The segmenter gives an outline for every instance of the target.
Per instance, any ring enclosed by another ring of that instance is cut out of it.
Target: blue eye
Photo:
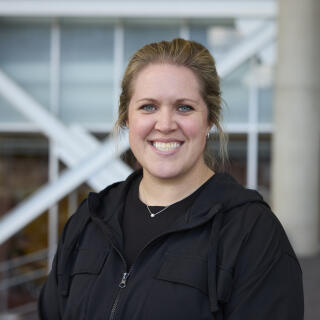
[[[178,109],[179,111],[183,112],[187,112],[193,110],[193,108],[191,106],[187,105],[180,105]]]
[[[154,111],[156,109],[154,105],[150,104],[146,104],[148,105],[143,105],[141,108],[142,110],[150,112],[150,111]]]

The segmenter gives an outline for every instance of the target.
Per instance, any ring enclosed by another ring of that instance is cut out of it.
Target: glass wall
[[[163,21],[156,23],[150,23],[146,28],[146,23],[140,20],[141,21],[129,21],[124,24],[124,59],[123,63],[124,67],[127,65],[128,61],[133,53],[141,47],[147,43],[165,40],[170,40],[179,37],[180,31],[179,23],[170,21]]]
[[[105,131],[112,126],[114,105],[116,100],[114,96],[119,85],[115,80],[121,78],[121,74],[117,74],[115,52],[119,52],[119,46],[123,58],[122,65],[123,70],[133,52],[143,45],[152,41],[167,40],[187,34],[191,40],[195,40],[207,45],[216,60],[218,65],[222,63],[225,54],[231,50],[233,46],[242,41],[244,37],[233,22],[228,20],[208,23],[192,21],[188,24],[173,20],[158,20],[153,22],[146,20],[127,20],[121,24],[110,21],[105,23],[66,21],[54,24],[46,23],[1,22],[0,41],[2,45],[0,52],[0,68],[13,80],[45,108],[51,108],[50,95],[56,96],[58,106],[54,107],[60,119],[67,124],[72,123],[80,123],[93,130],[98,127],[102,128],[107,124]],[[222,79],[222,92],[225,103],[224,114],[224,123],[236,123],[245,124],[249,122],[248,109],[249,101],[248,84],[247,80],[252,70],[250,63],[246,62],[239,66],[231,73]],[[259,102],[259,123],[272,123],[272,83],[260,87]],[[19,123],[24,120],[23,116],[14,109],[4,98],[0,97],[1,113],[0,122],[14,122]],[[123,38],[119,39],[116,28],[122,28]],[[58,38],[52,35],[58,32]]]
[[[92,25],[70,24],[63,23],[60,27],[61,38],[60,45],[61,58],[60,75],[60,97],[59,114],[62,120],[66,123],[84,123],[88,124],[98,122],[106,123],[112,119],[114,84],[113,86],[114,66],[114,27],[111,25]]]
[[[19,22],[0,22],[0,69],[4,72],[21,87],[46,108],[50,107],[50,33],[51,31],[49,23],[28,23]],[[0,106],[1,110],[0,117],[0,123],[11,122],[19,122],[26,120],[20,113],[16,112],[12,106],[0,95]]]
[[[223,118],[225,123],[240,123],[244,124],[249,122],[248,108],[249,106],[249,90],[248,86],[245,81],[245,78],[250,71],[250,63],[248,62],[239,67],[226,77],[222,81],[221,86],[222,94],[224,102],[224,107]]]

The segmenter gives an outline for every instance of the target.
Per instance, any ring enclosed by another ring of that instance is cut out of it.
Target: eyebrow
[[[185,101],[189,101],[195,103],[199,103],[197,102],[199,101],[188,98],[181,98],[179,99],[178,99],[174,102],[178,103],[185,102]],[[140,99],[136,101],[137,103],[143,101],[147,101],[156,102],[154,103],[159,102],[156,99],[152,98],[143,98],[141,99]]]

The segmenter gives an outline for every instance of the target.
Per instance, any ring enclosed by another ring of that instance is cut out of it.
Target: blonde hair
[[[222,101],[220,87],[220,81],[217,73],[214,59],[206,47],[196,42],[177,38],[170,41],[164,41],[147,44],[134,53],[129,62],[124,74],[122,81],[120,99],[118,113],[118,118],[114,127],[114,132],[118,132],[125,128],[128,117],[128,108],[133,92],[135,79],[142,69],[151,64],[164,63],[187,67],[196,75],[200,85],[200,93],[208,108],[208,123],[216,127],[220,145],[219,151],[220,165],[223,168],[227,160],[227,137],[222,128],[221,123],[221,119]],[[210,150],[208,142],[216,136],[211,134],[207,142],[204,154],[204,159],[209,168],[213,169],[217,167],[217,161]]]

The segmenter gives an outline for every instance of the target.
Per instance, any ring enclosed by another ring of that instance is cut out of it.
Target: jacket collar
[[[231,209],[249,202],[264,201],[258,191],[246,189],[236,181],[233,177],[226,173],[215,173],[215,174],[206,185],[188,212],[186,219],[186,222],[193,221],[203,217],[212,207],[218,205],[223,210]],[[142,170],[140,169],[131,173],[125,181],[114,183],[98,193],[91,192],[88,197],[88,203],[90,215],[102,220],[106,223],[109,223],[122,211],[124,206],[126,197],[131,184],[137,177],[142,175]]]
[[[237,183],[235,179],[228,174],[224,173],[216,173],[210,180],[197,198],[192,206],[188,211],[185,216],[177,220],[175,225],[170,230],[171,232],[194,227],[212,219],[219,211],[227,211],[238,206],[251,202],[263,202],[262,197],[256,191],[247,189]],[[121,247],[122,241],[122,233],[120,221],[121,214],[124,208],[126,196],[132,183],[137,177],[142,175],[142,169],[134,172],[124,181],[113,184],[98,193],[90,193],[88,199],[88,206],[91,218],[95,221],[100,221],[105,232],[109,231],[116,243]]]

